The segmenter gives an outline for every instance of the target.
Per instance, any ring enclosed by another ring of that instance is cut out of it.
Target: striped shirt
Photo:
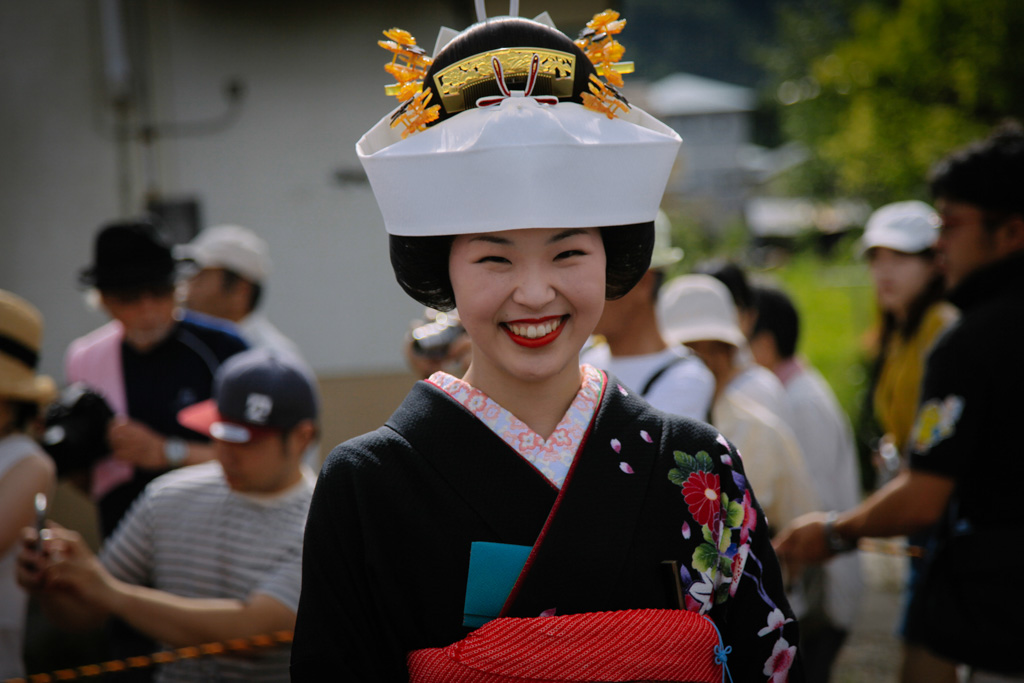
[[[229,489],[217,461],[175,470],[154,480],[136,501],[104,547],[99,559],[117,579],[192,598],[221,598],[245,600],[254,593],[269,595],[296,611],[300,592],[303,532],[314,483],[313,473],[307,471],[302,482],[277,496],[242,495]],[[289,648],[279,647],[250,658],[209,657],[166,664],[158,674],[157,681],[239,680],[252,681],[288,681]]]

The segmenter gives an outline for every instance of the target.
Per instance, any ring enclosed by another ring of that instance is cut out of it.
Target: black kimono
[[[534,547],[501,616],[521,617],[641,608],[675,608],[680,587],[686,608],[709,615],[732,650],[728,662],[734,681],[802,679],[797,654],[797,625],[785,597],[778,563],[770,544],[765,519],[745,479],[738,453],[709,425],[659,412],[609,378],[597,411],[561,491],[461,405],[431,383],[419,382],[384,427],[338,446],[325,462],[312,502],[305,535],[302,589],[292,653],[293,681],[407,681],[406,654],[412,650],[445,646],[466,636],[463,618],[471,542],[484,541]],[[667,562],[676,562],[680,581],[675,583]]]

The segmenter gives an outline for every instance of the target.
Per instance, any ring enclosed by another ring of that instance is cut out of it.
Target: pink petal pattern
[[[632,474],[635,472],[632,468],[628,463],[624,462],[619,462],[619,469],[623,472],[627,474]]]
[[[619,392],[624,396],[628,396],[628,392],[627,391],[621,384],[617,384],[616,386]]]
[[[585,363],[581,368],[581,389],[553,433],[545,441],[524,423],[481,391],[460,379],[443,372],[436,372],[427,381],[441,389],[453,399],[464,406],[484,424],[500,437],[522,457],[531,463],[556,486],[561,488],[578,448],[598,406],[604,386],[604,375]]]
[[[653,440],[649,433],[644,430],[641,430],[640,433],[641,438],[648,443],[653,443]]]
[[[617,439],[612,439],[610,443],[613,450],[617,453],[621,453],[621,442]]]
[[[538,615],[541,617],[548,617],[555,616],[556,612],[556,608],[550,608],[543,611]]]
[[[681,530],[683,538],[687,540],[691,539],[691,530],[690,526],[688,522],[684,522]]]

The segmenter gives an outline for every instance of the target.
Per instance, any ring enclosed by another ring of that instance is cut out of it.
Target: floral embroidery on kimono
[[[681,566],[680,573],[684,588],[686,608],[704,615],[715,606],[735,596],[741,581],[754,581],[757,586],[757,592],[770,609],[765,627],[758,632],[758,637],[777,637],[771,656],[764,664],[764,672],[772,682],[781,683],[787,680],[788,672],[795,658],[796,647],[782,637],[781,628],[790,622],[764,589],[761,582],[761,563],[750,548],[750,539],[759,521],[745,477],[733,470],[733,481],[742,493],[742,500],[732,500],[721,488],[720,476],[714,472],[714,460],[705,450],[692,455],[678,450],[673,453],[676,466],[668,472],[669,480],[680,487],[684,502],[704,541],[693,552],[691,567]],[[682,537],[688,540],[693,532],[688,522],[683,522]],[[719,458],[724,464],[731,465],[734,457],[728,451]],[[719,435],[718,443],[729,444]]]

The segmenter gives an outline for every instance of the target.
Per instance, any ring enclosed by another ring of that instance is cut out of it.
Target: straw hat
[[[44,404],[50,402],[56,395],[56,386],[50,377],[36,374],[42,335],[42,315],[32,304],[6,290],[0,290],[0,398]]]

